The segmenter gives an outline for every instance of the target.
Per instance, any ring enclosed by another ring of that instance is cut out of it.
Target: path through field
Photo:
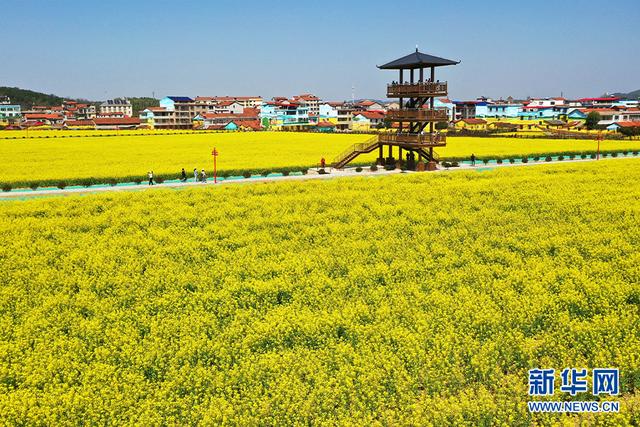
[[[390,170],[379,169],[375,172],[365,168],[360,172],[356,172],[356,168],[349,168],[342,170],[333,170],[326,174],[318,174],[316,170],[310,170],[307,175],[297,174],[286,176],[274,176],[226,179],[219,178],[215,184],[213,177],[209,177],[206,183],[190,181],[184,182],[168,182],[151,186],[145,183],[138,184],[128,183],[113,186],[107,185],[99,185],[88,187],[73,187],[61,189],[43,189],[29,190],[23,189],[0,193],[0,200],[17,199],[24,199],[51,196],[63,196],[67,195],[110,192],[135,191],[151,190],[167,188],[176,189],[215,185],[243,184],[279,181],[295,181],[319,179],[327,179],[362,176],[375,177],[403,173],[417,173],[412,171]],[[446,173],[458,171],[473,170],[480,172],[497,168],[541,165],[549,164],[599,161],[595,159],[577,159],[573,160],[558,160],[523,163],[504,163],[500,164],[492,163],[485,165],[478,161],[475,166],[468,162],[461,162],[459,167],[448,169],[441,166],[436,172]],[[625,156],[613,158],[599,159],[603,161],[628,158]]]

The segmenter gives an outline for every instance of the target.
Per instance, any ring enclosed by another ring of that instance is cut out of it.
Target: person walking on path
[[[180,180],[183,182],[186,182],[187,180],[186,173],[184,168],[182,168],[181,172],[181,176]]]
[[[199,180],[197,168],[194,168],[193,172],[194,176],[194,182],[198,182]]]
[[[202,169],[201,174],[201,181],[204,183],[206,183],[207,176],[205,171],[206,170]]]
[[[472,153],[471,158],[471,165],[474,166],[475,166],[476,162],[476,158],[475,154]]]
[[[148,185],[154,185],[154,180],[153,171],[149,171],[148,174],[148,178],[149,180]]]

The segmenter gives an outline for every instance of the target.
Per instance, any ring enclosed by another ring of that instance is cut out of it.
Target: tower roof
[[[417,50],[403,57],[387,63],[381,66],[378,66],[379,69],[410,69],[434,67],[453,65],[457,64],[461,61],[455,61],[443,58],[422,53]]]

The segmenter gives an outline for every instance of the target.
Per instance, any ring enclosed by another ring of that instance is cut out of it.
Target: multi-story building
[[[174,120],[173,127],[181,129],[189,129],[193,127],[192,119],[202,112],[202,106],[189,97],[181,96],[168,96],[161,99],[159,103],[160,107],[164,107],[168,112],[174,112]]]
[[[95,105],[87,104],[83,103],[79,103],[76,107],[75,113],[74,115],[76,120],[91,119],[96,118],[96,109]]]
[[[195,128],[195,123],[198,123],[201,128],[210,129],[220,125],[226,125],[232,122],[239,126],[249,123],[252,128],[255,123],[259,123],[259,111],[255,108],[243,108],[243,111],[239,113],[206,113],[201,115],[197,115],[193,120]]]
[[[320,99],[312,94],[304,94],[298,95],[293,97],[293,101],[299,102],[303,106],[307,107],[309,115],[316,116],[320,114],[319,108],[320,104]]]
[[[7,122],[5,123],[14,122],[20,120],[21,116],[21,105],[11,104],[10,97],[0,97],[0,122]]]
[[[215,104],[227,102],[237,102],[242,106],[246,108],[257,108],[261,106],[263,102],[262,97],[258,96],[244,96],[240,97],[222,96],[216,97],[211,97]],[[206,97],[199,97],[195,99],[198,100],[198,98],[208,98]]]
[[[299,102],[280,97],[276,97],[272,101],[264,102],[260,109],[260,120],[264,128],[280,130],[299,130],[308,129],[310,125],[309,114],[309,108]]]
[[[339,103],[325,102],[319,105],[319,121],[323,121],[330,122],[337,125],[338,119],[338,107]]]
[[[336,107],[338,115],[336,125],[336,130],[345,131],[352,130],[353,120],[353,116],[354,108],[352,104],[346,103],[337,103]]]
[[[139,117],[142,124],[154,129],[170,129],[175,127],[175,110],[168,110],[164,107],[150,107],[140,112]]]
[[[214,114],[241,114],[245,108],[253,108],[251,107],[246,107],[241,104],[237,101],[224,101],[212,106],[212,110]]]
[[[516,103],[510,103],[506,101],[500,100],[487,104],[487,111],[485,116],[476,115],[476,117],[493,118],[516,118],[520,115],[518,114],[523,111],[523,105]]]
[[[123,113],[124,117],[131,117],[133,114],[133,110],[130,101],[124,98],[115,98],[115,99],[104,101],[99,107],[99,113],[104,116],[111,114],[120,112]]]
[[[487,101],[482,101],[475,100],[473,101],[454,101],[455,111],[455,120],[460,120],[464,119],[475,118],[478,114],[482,114],[486,109]]]

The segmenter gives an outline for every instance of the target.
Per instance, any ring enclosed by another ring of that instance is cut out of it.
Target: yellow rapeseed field
[[[91,178],[96,182],[104,182],[108,179],[130,181],[135,178],[144,178],[148,170],[175,179],[182,167],[189,173],[195,168],[205,168],[210,174],[213,167],[211,152],[215,145],[220,153],[218,163],[220,171],[229,171],[239,175],[244,171],[260,172],[264,170],[299,169],[317,166],[323,156],[328,163],[352,144],[369,139],[372,135],[334,135],[303,133],[253,132],[241,133],[203,133],[152,135],[147,133],[139,136],[96,137],[0,140],[0,182],[26,186],[30,182],[54,184],[58,181],[78,182]],[[596,141],[458,137],[449,139],[447,147],[436,150],[444,158],[468,158],[472,153],[479,157],[519,157],[530,154],[596,151]],[[603,141],[602,150],[640,150],[640,140],[628,141]],[[374,162],[377,152],[356,159],[361,164]],[[64,132],[49,131],[47,135],[68,135]]]
[[[431,174],[418,174],[137,192],[0,202],[0,414],[5,425],[425,425],[640,425],[640,250],[640,160],[626,160]],[[620,396],[611,397],[574,396],[558,391],[548,399],[610,399],[620,401],[619,414],[531,415],[527,410],[529,368],[620,368]],[[222,152],[231,151],[234,142],[257,136],[230,135]],[[184,141],[192,153],[210,141]],[[289,147],[314,137],[290,135]],[[123,141],[120,153],[137,149]],[[274,138],[271,147],[283,136],[266,134],[259,138]],[[338,146],[349,138],[326,138]]]

